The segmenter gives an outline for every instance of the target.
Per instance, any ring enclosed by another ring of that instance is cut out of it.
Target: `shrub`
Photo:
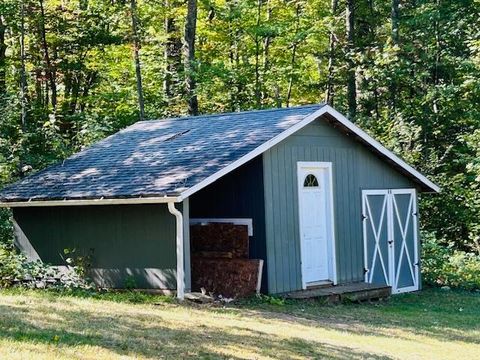
[[[477,254],[456,250],[451,246],[447,246],[440,244],[436,238],[430,233],[423,234],[422,259],[422,271],[423,279],[426,284],[437,286],[447,286],[471,290],[480,290],[480,256]]]
[[[23,256],[16,253],[13,248],[7,245],[0,243],[0,287],[9,287],[13,285],[15,281],[19,279],[24,277],[24,271],[23,264],[26,262]]]
[[[67,265],[67,271],[61,272],[59,279],[61,284],[66,287],[73,288],[78,288],[89,289],[95,287],[88,277],[88,272],[92,265],[92,254],[82,254],[74,248],[70,249],[66,248],[68,249],[64,249],[64,256],[61,256]]]
[[[0,288],[10,287],[15,285],[32,288],[44,288],[49,287],[90,289],[94,287],[85,276],[86,272],[83,262],[78,266],[78,258],[68,258],[67,261],[68,266],[66,271],[60,271],[57,267],[51,266],[40,261],[30,261],[22,254],[17,251],[12,244],[0,243]],[[86,260],[82,257],[79,261],[84,262]],[[72,251],[67,252],[72,256]]]
[[[135,278],[133,275],[130,275],[125,278],[124,285],[125,289],[131,290],[137,288],[137,286]]]

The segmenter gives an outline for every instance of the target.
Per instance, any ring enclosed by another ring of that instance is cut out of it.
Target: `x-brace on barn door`
[[[391,286],[393,293],[398,293],[419,290],[419,267],[416,194],[415,189],[403,189],[385,190],[363,190],[362,195],[362,214],[364,245],[365,281],[369,283],[383,284]]]

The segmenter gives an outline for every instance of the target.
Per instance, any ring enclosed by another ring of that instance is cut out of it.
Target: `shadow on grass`
[[[400,330],[407,334],[422,335],[435,338],[442,341],[460,341],[475,344],[480,344],[480,293],[473,293],[461,291],[444,292],[438,289],[428,289],[421,292],[394,296],[390,301],[373,304],[349,304],[330,306],[314,300],[299,300],[287,302],[285,306],[278,306],[246,302],[239,308],[253,316],[268,319],[275,319],[298,324],[325,327],[355,334],[392,337],[391,329]],[[394,337],[412,340],[407,336],[402,336],[397,332]]]
[[[139,356],[157,358],[161,356],[167,358],[181,358],[192,357],[241,359],[239,352],[243,351],[248,354],[268,356],[281,359],[287,359],[300,356],[311,358],[373,359],[386,358],[375,354],[357,351],[349,348],[329,345],[320,341],[306,341],[299,338],[283,338],[246,328],[229,327],[227,331],[215,327],[201,326],[186,328],[184,323],[177,327],[162,320],[161,315],[136,314],[132,317],[101,314],[87,310],[60,310],[55,308],[55,319],[42,317],[43,313],[52,311],[53,307],[49,303],[36,306],[34,311],[25,304],[13,305],[0,305],[0,338],[26,343],[56,345],[59,350],[66,347],[75,347],[85,345],[102,347],[119,355],[135,357]]]

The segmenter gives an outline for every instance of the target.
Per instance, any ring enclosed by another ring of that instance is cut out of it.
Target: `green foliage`
[[[480,290],[480,256],[472,253],[456,250],[452,246],[448,247],[441,245],[432,234],[424,234],[423,250],[422,257],[422,275],[425,283],[430,285],[439,286],[446,286],[466,289],[467,290]]]
[[[3,294],[22,295],[45,297],[49,298],[53,300],[62,297],[66,297],[97,300],[108,301],[119,303],[150,304],[156,305],[164,303],[176,303],[176,298],[169,295],[162,295],[152,294],[134,291],[123,291],[103,289],[78,287],[52,286],[42,290],[41,292],[27,287],[12,287],[5,289],[1,289]]]
[[[135,291],[125,291],[107,290],[91,288],[72,287],[56,287],[47,289],[54,297],[61,296],[84,298],[98,300],[111,301],[119,303],[148,304],[173,303],[177,300],[172,296],[151,294]]]
[[[248,300],[246,302],[250,304],[266,304],[278,306],[284,306],[286,303],[286,299],[278,296],[274,296],[262,294],[258,294],[254,296],[256,297],[252,297]]]
[[[63,252],[65,257],[63,257],[64,261],[70,268],[76,278],[81,279],[88,281],[88,272],[92,265],[92,257],[93,257],[91,252],[87,254],[81,254],[76,248],[70,249],[66,248]]]
[[[0,244],[0,288],[10,287],[14,284],[15,280],[24,277],[24,257],[16,253],[13,249],[6,246],[7,245]]]
[[[14,247],[12,243],[0,243],[0,288],[6,288],[16,286],[31,288],[47,288],[70,289],[77,289],[90,290],[96,287],[88,281],[87,275],[87,271],[89,267],[89,261],[88,257],[75,256],[73,251],[65,251],[71,256],[65,260],[69,266],[68,270],[63,271],[44,263],[40,261],[30,261]]]
[[[130,275],[125,278],[124,285],[125,289],[129,289],[129,290],[137,288],[137,286],[136,281],[134,276]]]
[[[39,261],[28,261],[24,255],[19,253],[12,245],[2,244],[0,242],[0,288],[10,287],[17,284],[23,284],[27,286],[35,286],[42,282],[41,287],[46,287],[44,280],[52,278],[56,271]]]

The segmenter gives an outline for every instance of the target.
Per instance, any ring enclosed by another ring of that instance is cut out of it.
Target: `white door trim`
[[[326,213],[328,218],[327,221],[328,225],[327,234],[329,253],[328,263],[329,273],[329,279],[335,284],[337,284],[337,272],[336,249],[335,227],[334,214],[333,183],[333,179],[332,162],[321,162],[299,161],[297,164],[297,188],[298,204],[299,226],[300,253],[302,281],[302,288],[306,290],[307,284],[304,277],[303,260],[302,262],[304,250],[302,235],[302,197],[300,194],[301,188],[303,185],[303,179],[299,176],[302,169],[308,168],[323,169],[327,169],[327,183],[328,187],[327,192],[327,208]]]
[[[411,198],[409,206],[409,211],[411,211],[411,225],[413,229],[414,251],[414,255],[413,266],[411,260],[409,257],[408,248],[406,242],[402,240],[404,246],[407,247],[405,252],[400,255],[407,254],[409,266],[414,284],[413,286],[401,288],[397,288],[399,275],[398,268],[394,270],[395,276],[392,288],[392,292],[399,293],[415,291],[419,290],[420,285],[419,262],[418,226],[417,211],[417,196],[416,189],[391,189],[392,199],[392,212],[395,214],[392,217],[392,233],[393,231],[393,219],[396,215],[397,222],[399,219],[398,209],[395,200],[394,195],[399,194],[410,194]],[[409,224],[407,221],[405,228],[402,228],[402,236],[405,237],[405,233],[408,228]],[[400,257],[399,264],[402,262]]]
[[[388,247],[388,257],[389,261],[388,272],[385,277],[387,284],[392,287],[392,293],[399,293],[417,291],[420,285],[419,266],[418,222],[417,216],[417,196],[416,189],[409,188],[403,189],[362,190],[362,203],[364,248],[365,282],[371,283],[373,274],[369,268],[370,264],[370,259],[368,258],[367,237],[367,227],[366,222],[370,220],[370,211],[367,197],[370,195],[381,195],[385,196],[386,205],[382,212],[381,218],[386,210],[387,231],[389,244]],[[400,273],[400,268],[404,254],[408,259],[409,270],[412,276],[413,286],[398,288],[398,284]],[[410,213],[405,222],[401,219],[395,198],[396,194],[407,194],[411,195],[408,210]],[[413,230],[414,261],[412,261],[409,254],[406,240],[407,230],[411,226]],[[398,262],[396,261],[394,244],[399,241],[402,243],[400,251],[402,252]],[[400,228],[401,234],[401,239],[395,238],[394,227],[396,222]],[[372,230],[374,233],[374,237],[377,237],[374,230],[375,226],[371,223]],[[382,266],[384,274],[386,270],[382,262]],[[376,253],[374,251],[374,258],[371,262],[375,262],[375,257]],[[378,244],[378,238],[374,239]]]
[[[364,222],[369,222],[373,233],[375,244],[374,246],[372,264],[376,265],[377,260],[387,285],[391,285],[391,274],[393,269],[391,265],[392,255],[390,249],[384,259],[380,246],[380,236],[382,232],[382,227],[385,222],[387,222],[387,235],[390,240],[391,236],[391,228],[390,224],[391,220],[390,213],[390,203],[389,190],[362,190],[362,213],[364,217]],[[381,215],[380,216],[380,222],[377,227],[373,222],[371,208],[366,198],[370,195],[384,196]],[[372,279],[373,273],[369,267],[370,265],[368,257],[367,236],[367,226],[362,223],[364,242],[364,258],[365,268],[369,270],[365,274],[365,282],[371,283]],[[386,259],[388,256],[388,266],[385,265]]]

